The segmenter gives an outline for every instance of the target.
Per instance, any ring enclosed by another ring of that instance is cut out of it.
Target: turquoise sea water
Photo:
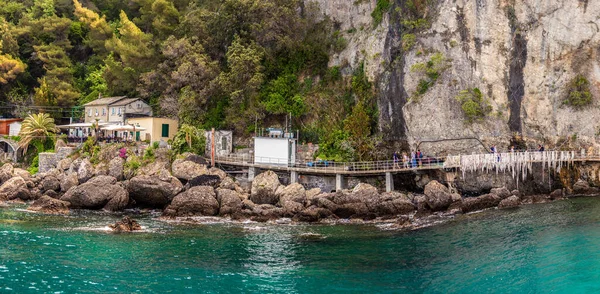
[[[124,293],[331,293],[462,293],[466,292],[537,293],[587,293],[600,291],[600,198],[578,198],[546,204],[527,206],[512,210],[496,210],[462,216],[441,225],[414,231],[390,231],[376,225],[292,225],[236,224],[185,225],[160,222],[147,215],[139,221],[149,231],[130,234],[112,234],[101,230],[119,217],[83,211],[70,216],[50,216],[24,212],[14,207],[0,209],[0,293],[96,293],[101,292]]]

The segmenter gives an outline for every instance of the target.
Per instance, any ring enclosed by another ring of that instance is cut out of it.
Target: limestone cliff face
[[[401,44],[402,32],[400,28],[401,17],[388,12],[379,26],[373,27],[371,14],[377,1],[331,0],[316,0],[322,12],[338,23],[349,42],[345,50],[331,58],[331,64],[352,68],[364,60],[366,71],[378,87],[379,99],[380,130],[394,142],[406,142],[413,149],[421,142],[420,148],[429,154],[471,152],[483,147],[475,140],[461,140],[449,142],[431,143],[424,141],[473,137],[483,141],[486,145],[497,144],[499,148],[507,148],[513,133],[520,133],[531,145],[540,142],[550,146],[563,144],[564,138],[572,138],[575,134],[579,143],[593,146],[600,122],[600,89],[600,5],[587,4],[589,0],[441,0],[428,12],[434,14],[429,28],[416,34],[416,44],[409,50],[403,51]],[[485,120],[470,124],[466,122],[460,105],[455,98],[460,91],[468,88],[479,88],[490,102],[492,110]],[[440,52],[447,60],[447,68],[427,91],[416,99],[415,92],[422,74],[411,70],[414,64],[428,61],[435,52]],[[588,78],[594,99],[592,104],[579,111],[562,104],[568,84],[578,73]],[[390,10],[401,4],[398,0]]]

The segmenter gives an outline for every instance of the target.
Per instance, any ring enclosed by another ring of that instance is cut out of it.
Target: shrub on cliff
[[[459,93],[456,98],[461,104],[462,109],[466,120],[470,123],[478,120],[482,120],[485,116],[491,112],[492,108],[487,100],[483,95],[481,91],[477,88],[463,90]]]
[[[181,154],[185,152],[191,152],[197,154],[204,154],[206,141],[203,130],[197,128],[191,125],[183,124],[175,135],[172,142],[172,149],[175,154]]]
[[[568,84],[567,96],[563,102],[563,104],[570,106],[577,109],[580,109],[591,104],[592,102],[592,95],[589,88],[589,82],[583,75],[579,74]]]

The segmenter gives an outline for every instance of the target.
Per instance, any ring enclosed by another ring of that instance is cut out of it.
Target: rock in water
[[[86,158],[81,161],[81,162],[77,171],[78,179],[80,183],[84,183],[89,180],[93,176],[94,172],[94,170],[93,166],[87,158]]]
[[[172,201],[175,196],[183,189],[183,184],[176,178],[165,174],[160,176],[148,176],[146,175],[136,176],[132,178],[127,186],[131,198],[135,200],[138,205],[155,208],[163,208]]]
[[[18,199],[26,201],[31,199],[31,193],[24,179],[20,177],[13,177],[3,183],[0,187],[0,200],[13,200]]]
[[[276,173],[272,171],[268,171],[263,173],[262,173],[255,177],[252,183],[251,194],[249,198],[251,201],[257,204],[270,204],[274,205],[278,203],[279,199],[275,192],[280,185],[279,179]]]
[[[70,203],[66,201],[62,201],[51,197],[46,195],[44,195],[27,208],[27,209],[31,211],[35,211],[52,214],[69,214],[69,209]]]
[[[503,208],[510,208],[517,207],[519,206],[521,202],[519,197],[515,196],[511,196],[503,200],[499,203],[498,208],[502,209]]]
[[[115,177],[105,176],[97,176],[83,184],[69,189],[61,198],[61,200],[70,202],[73,208],[100,209],[104,209],[110,211],[115,211],[122,210],[129,203],[129,196],[127,190],[117,183]]]
[[[109,225],[110,228],[115,232],[130,232],[140,230],[142,229],[140,225],[138,224],[136,220],[132,219],[127,216],[126,216],[120,221],[118,221],[114,224]]]
[[[477,197],[472,197],[464,198],[462,202],[462,206],[461,208],[463,213],[471,212],[473,211],[480,210],[497,206],[500,203],[501,199],[500,197],[494,194],[487,194]]]
[[[440,211],[445,210],[453,203],[452,195],[447,187],[438,182],[434,180],[426,184],[424,191],[426,201],[428,205],[432,211]]]
[[[109,162],[108,169],[108,175],[114,177],[119,181],[123,180],[124,178],[124,162],[123,158],[119,157],[115,157]]]
[[[197,186],[175,196],[169,206],[164,210],[164,215],[169,217],[186,216],[216,216],[219,210],[219,205],[213,188],[209,186]]]

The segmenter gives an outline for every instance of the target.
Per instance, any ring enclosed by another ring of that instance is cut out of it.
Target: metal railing
[[[235,154],[226,156],[215,156],[215,162],[222,164],[228,164],[260,167],[267,168],[293,170],[300,170],[310,172],[333,173],[350,173],[396,171],[426,169],[435,169],[444,168],[445,157],[426,157],[419,159],[405,161],[401,160],[397,161],[392,160],[378,161],[346,162],[340,162],[324,160],[298,160],[291,162],[283,158],[279,158],[259,157],[248,154],[238,155]]]

